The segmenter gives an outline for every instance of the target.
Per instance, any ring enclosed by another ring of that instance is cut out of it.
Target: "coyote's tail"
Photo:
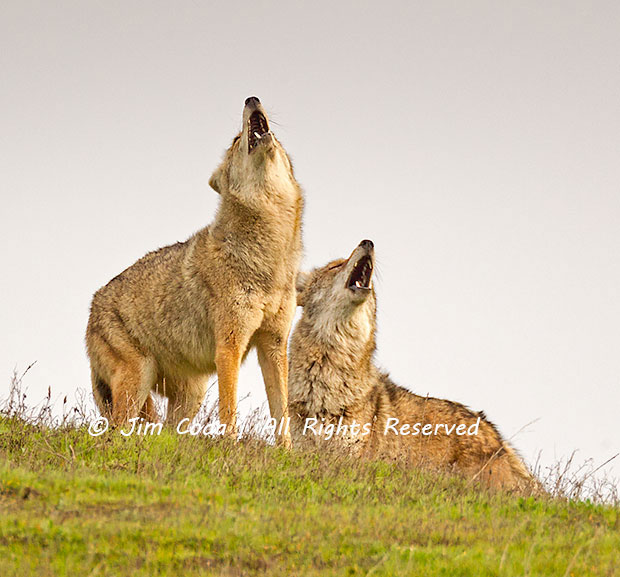
[[[93,372],[92,378],[93,388],[93,392],[96,403],[102,415],[111,414],[112,412],[112,392],[108,383],[99,375]]]
[[[541,495],[545,492],[542,484],[529,469],[514,448],[507,442],[503,440],[503,447],[505,452],[504,456],[511,472],[511,476],[514,481],[516,486],[523,492],[535,495]]]

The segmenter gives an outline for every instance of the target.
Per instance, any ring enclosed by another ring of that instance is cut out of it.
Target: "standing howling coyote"
[[[371,282],[374,265],[374,247],[370,240],[361,242],[348,259],[337,260],[308,274],[300,273],[297,283],[299,304],[304,307],[302,316],[293,333],[290,345],[289,384],[290,389],[289,406],[293,444],[309,447],[324,442],[336,443],[357,454],[373,454],[386,457],[405,455],[416,463],[433,467],[447,467],[473,478],[484,480],[491,486],[514,490],[525,490],[537,484],[524,464],[482,412],[477,413],[458,403],[416,395],[395,384],[374,365],[376,306],[375,292]]]
[[[263,375],[271,414],[278,421],[287,415],[287,341],[296,305],[295,282],[302,250],[301,229],[303,201],[300,187],[295,179],[290,159],[269,128],[268,118],[258,98],[250,97],[245,101],[242,130],[234,139],[222,162],[212,175],[209,185],[222,196],[214,221],[187,240],[149,253],[97,291],[93,298],[86,336],[95,399],[101,412],[119,424],[140,414],[151,420],[156,419],[151,392],[155,390],[168,398],[167,422],[175,424],[184,418],[194,418],[205,395],[208,377],[217,371],[219,391],[219,417],[230,434],[236,430],[237,381],[240,366],[251,347],[255,346]],[[286,431],[279,440],[288,446],[290,439]]]

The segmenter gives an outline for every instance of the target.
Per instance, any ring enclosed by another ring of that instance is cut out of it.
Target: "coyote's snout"
[[[348,258],[334,261],[309,273],[300,273],[297,280],[298,302],[303,308],[303,314],[293,333],[290,346],[289,376],[291,428],[294,443],[307,446],[329,442],[335,446],[343,446],[358,454],[372,454],[387,457],[406,456],[416,463],[437,467],[449,467],[472,478],[484,480],[493,486],[513,490],[537,489],[536,482],[519,457],[482,412],[475,412],[458,403],[414,394],[395,384],[375,366],[376,301],[372,278],[375,264],[373,243],[365,239]]]
[[[256,346],[265,384],[271,415],[278,420],[287,415],[287,341],[295,308],[295,280],[301,253],[302,195],[287,154],[270,129],[268,117],[257,97],[246,99],[243,115],[243,126],[210,179],[210,185],[222,196],[214,221],[186,241],[151,252],[109,282],[94,295],[86,336],[95,399],[101,411],[121,423],[143,411],[149,419],[154,420],[151,392],[156,391],[169,399],[167,421],[174,423],[186,417],[193,418],[203,399],[208,376],[217,371],[219,392],[220,420],[233,432],[235,425],[237,382],[240,364],[252,346]]]

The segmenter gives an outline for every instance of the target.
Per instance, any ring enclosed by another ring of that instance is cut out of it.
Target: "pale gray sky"
[[[540,449],[545,463],[579,449],[578,457],[601,463],[619,450],[620,356],[620,5],[616,2],[412,2],[152,2],[118,1],[34,2],[5,0],[0,7],[0,167],[2,263],[0,394],[7,390],[12,369],[38,361],[26,380],[33,401],[50,387],[58,397],[91,386],[83,339],[91,293],[147,251],[185,238],[212,220],[218,198],[206,182],[239,126],[244,98],[257,94],[276,123],[274,130],[289,152],[306,195],[305,268],[345,255],[364,237],[375,241],[380,270],[378,360],[399,383],[419,393],[456,400],[485,411],[507,437],[534,419],[540,419],[513,441],[530,462]],[[241,374],[241,391],[248,409],[265,402],[262,382],[253,355]]]

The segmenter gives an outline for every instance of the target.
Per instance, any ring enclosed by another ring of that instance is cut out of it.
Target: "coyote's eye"
[[[332,266],[327,269],[329,270],[333,270],[341,267],[344,263],[341,263],[333,265]]]
[[[239,141],[240,139],[240,135],[239,135],[234,138],[231,146],[235,146]]]

